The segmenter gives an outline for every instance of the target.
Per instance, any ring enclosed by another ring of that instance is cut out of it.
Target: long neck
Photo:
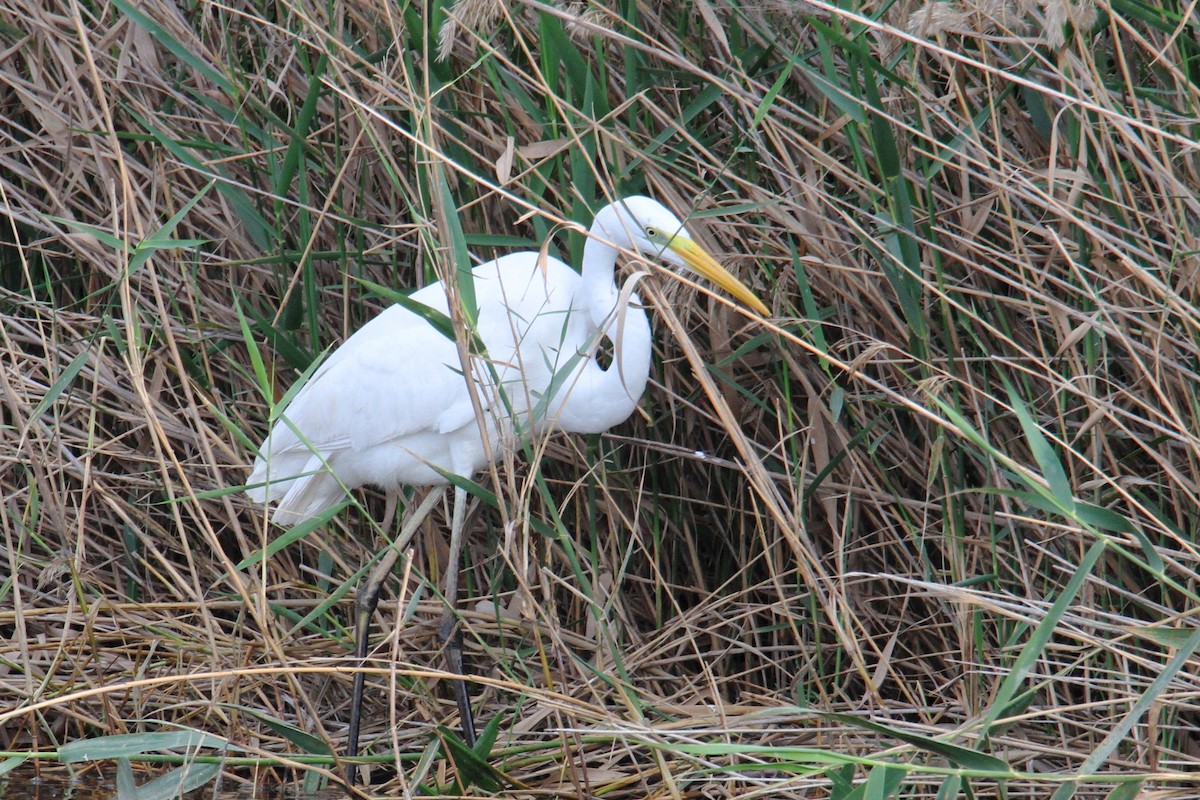
[[[619,292],[615,283],[615,273],[618,250],[593,236],[588,238],[584,246],[582,272],[581,276],[582,298],[577,298],[576,307],[584,306],[592,324],[596,329],[600,329],[608,322],[619,298]]]
[[[565,398],[559,410],[557,426],[563,430],[584,433],[599,433],[622,422],[633,412],[643,393],[648,379],[651,362],[652,346],[649,322],[636,294],[631,294],[629,306],[617,310],[620,294],[615,282],[616,250],[592,237],[585,244],[580,294],[574,304],[574,314],[586,314],[588,342],[597,342],[600,335],[612,343],[612,359],[607,369],[602,367],[593,352],[564,388]]]

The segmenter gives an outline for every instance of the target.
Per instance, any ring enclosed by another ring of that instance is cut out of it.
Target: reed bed
[[[1185,797],[1200,791],[1197,712],[1200,324],[1200,34],[1192,5],[1169,1],[976,0],[808,3],[296,0],[0,2],[0,556],[8,568],[0,587],[0,768],[115,769],[128,797],[213,785],[337,786],[353,670],[349,628],[358,576],[383,546],[382,498],[368,491],[320,523],[281,532],[241,492],[276,402],[313,362],[386,304],[370,283],[406,290],[447,275],[458,251],[484,258],[544,242],[576,264],[592,212],[612,196],[649,193],[687,216],[704,243],[771,305],[770,320],[742,313],[700,288],[644,279],[658,342],[651,388],[634,419],[600,437],[550,436],[479,477],[485,501],[470,530],[462,617],[484,743],[474,753],[461,745],[435,633],[446,521],[437,514],[387,590],[369,664],[367,794],[604,797]]]

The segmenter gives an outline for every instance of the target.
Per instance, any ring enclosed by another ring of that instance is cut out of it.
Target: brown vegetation
[[[770,323],[751,320],[701,291],[646,281],[661,349],[642,415],[600,439],[555,436],[484,477],[498,503],[478,516],[467,560],[465,628],[481,722],[496,722],[489,774],[464,753],[422,760],[455,726],[454,702],[438,683],[437,601],[424,582],[444,556],[441,523],[432,524],[378,617],[386,632],[371,666],[373,785],[388,794],[465,779],[480,788],[580,796],[841,796],[870,773],[886,794],[930,795],[968,781],[976,794],[1049,796],[1068,778],[1086,795],[1136,787],[1195,794],[1196,625],[1200,453],[1199,176],[1200,56],[1193,8],[1184,5],[864,3],[853,12],[819,3],[510,4],[468,14],[441,40],[442,3],[348,2],[0,2],[0,557],[10,570],[0,587],[0,726],[6,751],[43,752],[85,741],[94,759],[117,734],[190,728],[228,739],[227,777],[271,781],[338,772],[352,669],[346,626],[358,572],[382,546],[374,495],[262,557],[281,536],[239,491],[272,407],[315,357],[382,307],[361,280],[409,288],[441,276],[456,245],[484,256],[544,240],[565,218],[585,223],[603,198],[639,190],[692,217],[707,245],[773,305]],[[444,180],[462,236],[435,199]],[[581,238],[557,231],[555,244],[577,254]]]

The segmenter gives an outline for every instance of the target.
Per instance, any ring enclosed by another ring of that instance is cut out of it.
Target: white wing
[[[447,482],[436,468],[469,476],[487,464],[486,453],[499,456],[503,436],[510,427],[509,412],[524,419],[541,404],[557,367],[577,352],[576,315],[569,313],[579,276],[556,258],[539,265],[536,253],[518,253],[474,269],[479,335],[486,347],[490,362],[473,364],[480,399],[489,412],[487,428],[490,447],[485,447],[464,377],[456,345],[423,318],[400,306],[392,306],[362,327],[333,352],[290,403],[264,443],[248,481],[248,495],[257,502],[279,501],[274,517],[281,524],[294,524],[342,501],[347,490],[369,483],[391,489],[403,485],[427,485]],[[414,293],[411,298],[446,314],[445,291],[439,282]],[[493,376],[499,377],[505,397],[497,397]]]

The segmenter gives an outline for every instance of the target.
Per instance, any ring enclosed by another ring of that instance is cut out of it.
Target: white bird
[[[648,381],[652,351],[650,324],[636,293],[618,289],[614,277],[619,252],[626,251],[694,271],[764,316],[769,312],[762,302],[697,244],[671,210],[646,197],[628,197],[599,210],[585,244],[581,274],[554,257],[535,252],[512,253],[477,267],[471,272],[478,317],[473,328],[486,352],[463,362],[457,342],[425,317],[401,305],[392,305],[349,337],[312,375],[282,412],[260,449],[245,491],[258,504],[277,503],[271,518],[280,525],[295,525],[345,501],[350,490],[369,484],[385,490],[389,500],[383,528],[389,527],[396,497],[403,486],[435,486],[359,594],[358,656],[366,659],[366,629],[382,583],[407,539],[450,482],[446,475],[471,477],[514,447],[518,436],[554,430],[598,434],[626,420],[634,410]],[[455,604],[466,491],[456,485],[444,598]],[[449,317],[447,288],[439,281],[412,293],[410,300]],[[460,680],[459,702],[466,741],[473,745],[469,697]],[[359,699],[352,708],[349,750],[357,756]],[[606,338],[612,345],[611,362],[606,368],[596,354]],[[452,671],[461,674],[461,653],[447,649]],[[452,607],[441,633],[449,639],[455,627]],[[363,674],[358,672],[355,689],[360,700]],[[468,377],[483,414],[478,416]]]

